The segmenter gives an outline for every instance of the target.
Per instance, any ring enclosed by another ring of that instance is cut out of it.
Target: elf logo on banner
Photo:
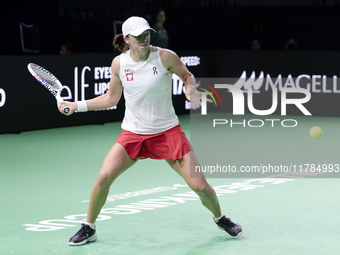
[[[126,75],[127,81],[133,81],[133,73],[127,73]]]
[[[6,94],[4,89],[0,88],[0,107],[3,107],[5,105],[6,99]]]

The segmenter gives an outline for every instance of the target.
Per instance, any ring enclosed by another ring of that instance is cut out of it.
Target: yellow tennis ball
[[[322,135],[322,129],[319,127],[315,126],[311,128],[309,133],[312,138],[315,139],[319,139]]]

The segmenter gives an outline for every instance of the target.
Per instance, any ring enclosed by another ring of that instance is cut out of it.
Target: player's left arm
[[[165,68],[178,76],[183,82],[185,86],[185,95],[188,101],[192,102],[194,105],[194,109],[196,109],[196,102],[200,104],[201,104],[201,102],[202,94],[206,94],[206,92],[201,92],[196,89],[201,85],[198,83],[196,83],[196,80],[194,76],[187,68],[179,58],[177,54],[174,52],[170,50],[165,49],[161,49],[160,52],[161,60]],[[210,102],[212,102],[211,98],[206,100]]]

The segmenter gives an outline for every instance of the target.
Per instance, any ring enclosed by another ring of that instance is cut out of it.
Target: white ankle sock
[[[96,227],[95,223],[91,223],[85,222],[86,225],[88,225],[93,229],[97,228]]]
[[[220,217],[215,217],[214,215],[214,219],[216,223],[217,222],[224,216],[223,212]]]

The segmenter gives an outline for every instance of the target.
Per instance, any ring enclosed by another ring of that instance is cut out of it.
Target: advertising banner
[[[272,114],[281,114],[284,109],[287,115],[306,115],[302,107],[313,116],[340,116],[340,112],[337,107],[340,90],[340,85],[338,81],[339,71],[337,63],[340,53],[336,52],[308,52],[262,51],[258,52],[248,51],[186,51],[177,53],[182,61],[195,76],[197,81],[202,81],[201,89],[211,91],[208,86],[214,88],[216,93],[215,98],[223,101],[223,107],[217,107],[213,104],[206,104],[208,112],[234,112],[233,105],[237,102],[243,105],[244,113],[272,111]],[[63,100],[76,101],[88,99],[101,95],[107,92],[111,74],[110,66],[113,58],[118,54],[100,54],[91,53],[63,56],[56,55],[44,56],[0,56],[1,69],[0,78],[0,133],[16,133],[32,130],[90,124],[101,124],[114,121],[121,121],[124,115],[124,98],[121,99],[117,106],[103,111],[80,113],[67,117],[59,113],[56,102],[46,89],[35,80],[27,70],[27,63],[35,63],[45,68],[54,74],[63,83],[63,90],[61,94]],[[173,104],[177,114],[190,113],[190,103],[185,99],[183,83],[177,76],[173,74]],[[227,89],[223,85],[233,85],[243,97],[236,101],[237,96]],[[294,94],[288,89],[302,89]],[[289,100],[296,98],[296,104],[292,104]]]

